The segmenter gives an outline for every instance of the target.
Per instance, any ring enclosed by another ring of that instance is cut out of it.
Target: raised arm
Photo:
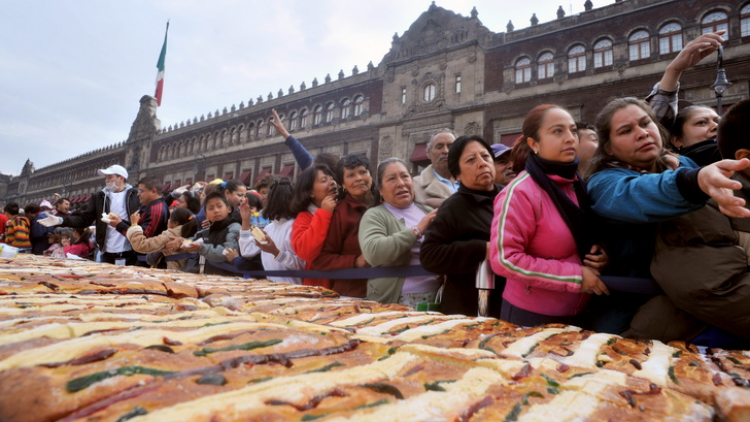
[[[301,170],[308,168],[313,163],[313,158],[302,144],[287,131],[275,109],[272,109],[273,118],[269,122],[285,140],[285,144],[291,151]]]
[[[661,79],[655,86],[647,98],[658,119],[665,127],[670,128],[673,124],[676,118],[678,110],[678,97],[679,81],[683,72],[696,64],[709,55],[716,51],[723,41],[722,36],[726,31],[716,31],[718,32],[704,34],[692,40],[684,47],[667,67]]]

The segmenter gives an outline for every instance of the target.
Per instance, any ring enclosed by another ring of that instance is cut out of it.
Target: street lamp
[[[723,46],[719,46],[717,53],[717,75],[716,80],[712,86],[716,96],[717,100],[717,113],[720,117],[722,114],[722,99],[723,95],[731,84],[731,82],[727,79],[725,70],[723,66]]]
[[[202,165],[204,173],[203,178],[205,179],[206,157],[202,154],[198,154],[195,156],[194,163],[193,172],[195,176],[196,181],[198,181],[198,175],[200,171],[200,168],[198,163],[200,158],[201,162],[202,160]]]
[[[71,183],[71,179],[70,173],[66,173],[63,175],[62,182],[62,193],[63,197],[65,197],[68,187]]]

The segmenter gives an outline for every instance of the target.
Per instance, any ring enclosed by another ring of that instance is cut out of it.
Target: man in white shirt
[[[138,190],[127,183],[128,171],[120,165],[113,165],[105,169],[98,170],[98,174],[105,176],[106,187],[92,196],[83,212],[78,215],[70,215],[66,217],[50,216],[39,222],[45,226],[59,226],[80,228],[96,224],[96,242],[102,254],[102,261],[113,264],[122,265],[136,265],[137,257],[125,235],[130,224],[129,220],[131,215],[139,209],[140,202],[137,194]],[[115,214],[118,218],[113,219],[103,218],[103,215]]]

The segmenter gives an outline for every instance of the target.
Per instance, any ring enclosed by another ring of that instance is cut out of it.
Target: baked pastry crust
[[[748,416],[747,384],[750,361],[748,352],[713,349],[703,355],[692,345],[623,338],[564,325],[523,328],[499,320],[416,312],[403,306],[340,298],[324,288],[277,284],[262,280],[247,280],[66,261],[20,255],[15,260],[0,260],[0,392],[0,420],[27,421],[148,421],[343,420],[366,421],[429,419],[479,421],[514,420],[681,420],[710,421],[717,412],[733,422]]]

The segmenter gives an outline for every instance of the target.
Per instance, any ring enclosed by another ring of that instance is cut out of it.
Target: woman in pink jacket
[[[549,323],[582,324],[577,316],[584,310],[591,293],[608,295],[608,290],[599,278],[599,271],[606,263],[607,257],[598,245],[592,245],[586,226],[590,221],[586,221],[586,192],[582,181],[576,173],[578,162],[576,155],[579,143],[574,120],[566,110],[554,105],[540,105],[527,114],[522,127],[525,146],[529,148],[524,170],[495,198],[490,248],[492,269],[498,274],[507,278],[500,318],[516,324],[528,326]]]

